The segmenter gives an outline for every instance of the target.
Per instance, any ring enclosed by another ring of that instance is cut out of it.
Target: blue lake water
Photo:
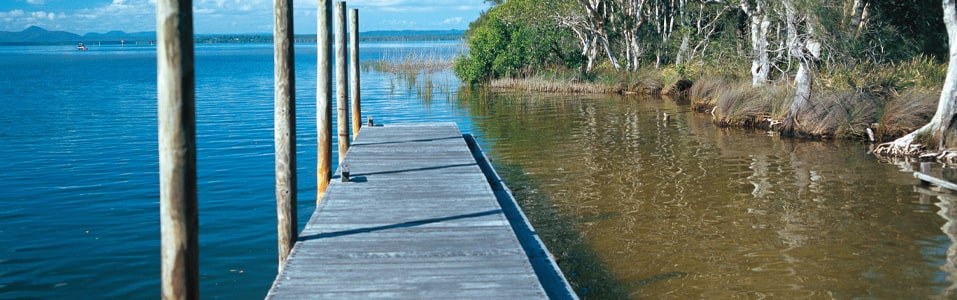
[[[0,298],[100,298],[125,299],[156,298],[159,294],[159,224],[155,48],[147,46],[93,46],[82,52],[70,46],[16,47],[0,47],[0,146],[0,197],[5,205],[0,211]],[[273,138],[273,52],[271,44],[215,45],[196,46],[196,84],[201,294],[203,298],[252,299],[264,297],[276,273],[276,253]],[[472,131],[470,119],[451,104],[459,84],[450,73],[435,73],[433,80],[448,86],[429,93],[429,101],[420,100],[419,91],[396,80],[394,76],[368,70],[362,73],[363,114],[381,123],[457,121],[464,132]],[[315,206],[316,166],[315,107],[316,45],[299,43],[296,56],[299,199],[300,223],[307,221]],[[446,56],[461,52],[460,43],[448,42],[363,43],[361,60],[404,57],[408,54]]]
[[[641,97],[549,95],[462,88],[450,72],[404,76],[380,73],[370,68],[361,72],[363,113],[381,123],[456,121],[463,132],[475,133],[578,292],[586,298],[864,298],[869,299],[954,298],[957,290],[957,198],[916,187],[912,163],[878,163],[861,143],[794,141],[766,132],[715,129],[708,115],[694,114],[686,102]],[[94,46],[83,53],[70,46],[16,47],[0,47],[0,212],[0,299],[151,299],[160,296],[160,247],[155,48],[147,46]],[[200,291],[202,298],[261,299],[276,275],[276,222],[273,170],[273,57],[271,44],[215,45],[196,46],[196,89],[200,243]],[[314,210],[316,181],[315,92],[316,46],[301,43],[297,47],[297,120],[300,229]],[[362,60],[455,56],[463,48],[455,42],[362,43]]]

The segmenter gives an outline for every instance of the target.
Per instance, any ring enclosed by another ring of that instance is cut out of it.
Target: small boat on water
[[[84,51],[88,50],[88,49],[82,42],[78,44],[77,49],[77,50]]]

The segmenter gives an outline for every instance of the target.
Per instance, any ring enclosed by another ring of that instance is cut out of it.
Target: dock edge
[[[513,196],[511,190],[507,187],[502,179],[492,166],[490,161],[472,134],[465,133],[463,136],[474,158],[481,169],[494,193],[497,200],[502,209],[542,285],[550,299],[579,299],[557,264]]]

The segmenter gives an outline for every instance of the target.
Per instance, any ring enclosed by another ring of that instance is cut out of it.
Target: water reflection
[[[714,128],[708,116],[691,113],[689,107],[668,99],[565,96],[461,90],[459,102],[470,111],[494,162],[526,209],[547,241],[576,288],[586,298],[765,298],[905,298],[954,295],[954,226],[940,219],[920,212],[919,195],[913,192],[914,179],[891,164],[879,163],[866,153],[866,147],[855,143],[786,140],[764,132],[749,132]],[[564,225],[577,229],[576,235],[560,232]],[[941,211],[951,214],[948,201],[940,201]],[[582,258],[593,254],[595,261]],[[575,243],[578,238],[587,248]]]

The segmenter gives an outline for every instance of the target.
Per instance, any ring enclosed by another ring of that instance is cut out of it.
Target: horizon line
[[[24,32],[32,28],[38,28],[48,32],[63,32],[83,36],[90,34],[108,34],[112,32],[121,32],[127,34],[156,33],[156,30],[148,31],[138,31],[128,32],[121,30],[111,30],[103,32],[89,32],[82,34],[65,30],[52,30],[36,25],[32,25],[20,31],[0,31],[0,32],[15,33],[19,33]],[[360,33],[377,32],[418,32],[441,31],[467,31],[467,29],[454,29],[381,29],[360,31]],[[194,35],[274,35],[270,32],[255,32],[233,33],[198,33],[194,32]],[[294,35],[315,35],[318,33],[297,33]]]

